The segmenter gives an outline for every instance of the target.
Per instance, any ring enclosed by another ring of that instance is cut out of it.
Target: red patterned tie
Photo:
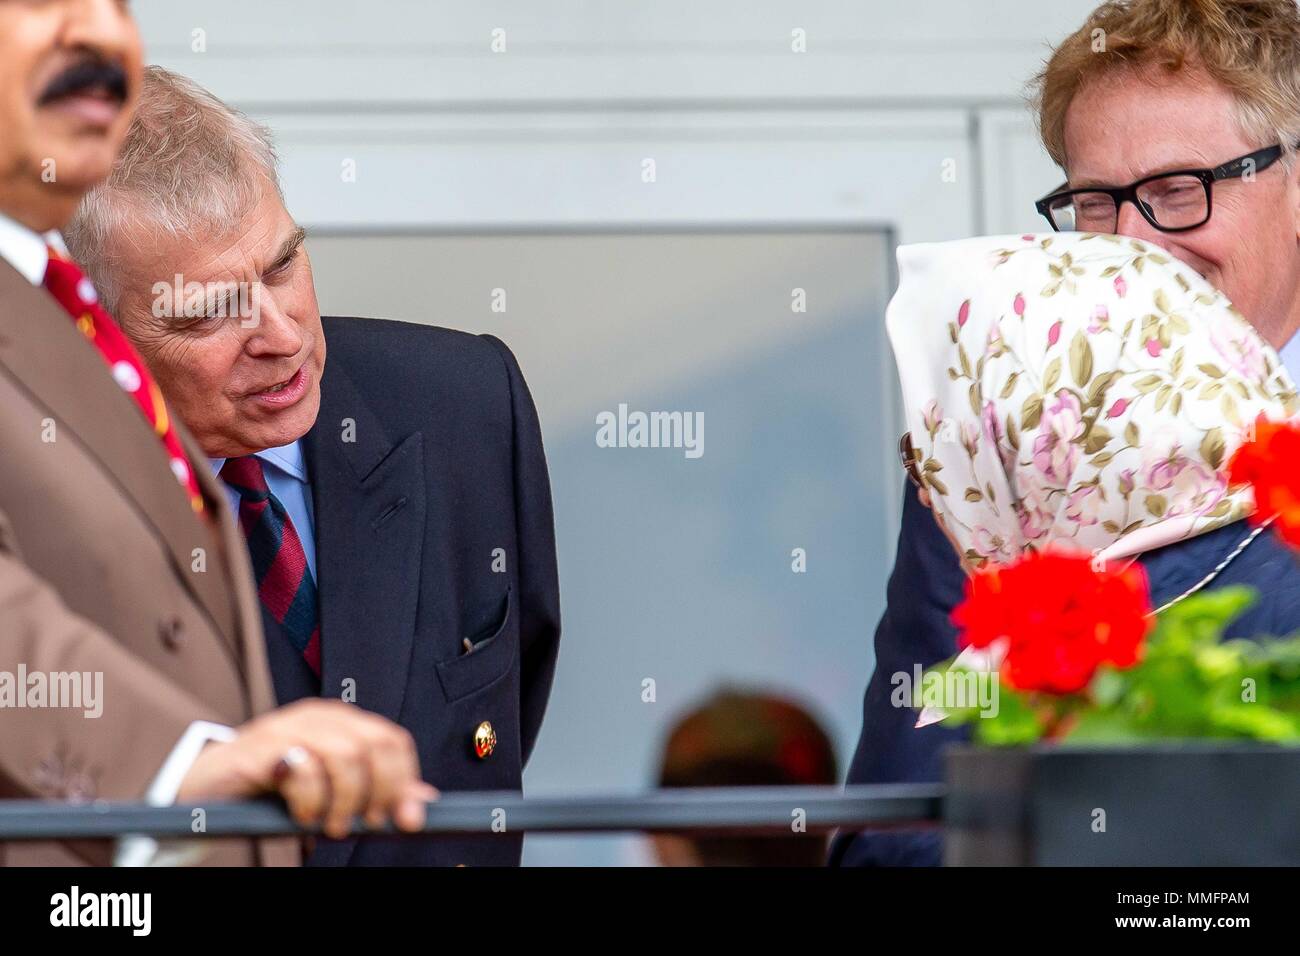
[[[316,589],[301,541],[283,505],[269,490],[260,460],[253,456],[227,459],[219,476],[240,495],[239,520],[245,535],[262,605],[283,627],[290,640],[319,679],[321,672],[321,654]]]
[[[204,506],[198,483],[174,428],[161,392],[135,349],[114,321],[98,302],[98,297],[93,285],[77,266],[53,248],[48,248],[49,260],[43,285],[75,321],[77,327],[96,348],[120,387],[132,397],[160,440],[169,460],[172,472],[186,491],[194,512],[203,513]]]

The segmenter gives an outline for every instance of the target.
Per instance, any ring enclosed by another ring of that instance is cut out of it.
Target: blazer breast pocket
[[[509,671],[514,662],[517,642],[517,624],[514,611],[513,588],[507,590],[501,622],[489,636],[474,643],[473,649],[454,658],[438,662],[436,667],[440,683],[449,704],[484,688],[493,683]]]

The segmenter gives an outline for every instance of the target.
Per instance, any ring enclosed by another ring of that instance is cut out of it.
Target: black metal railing
[[[667,789],[634,795],[525,797],[516,792],[448,792],[429,805],[423,834],[526,833],[668,832],[703,831],[718,833],[761,832],[823,832],[838,828],[873,829],[938,826],[942,819],[944,787],[936,785],[891,784],[838,787],[729,788]],[[76,804],[34,800],[0,800],[0,841],[111,838],[129,834],[168,838],[260,837],[319,832],[294,822],[281,800],[270,799],[159,807],[136,802],[101,801]],[[369,828],[358,818],[355,834],[397,833],[391,826]]]

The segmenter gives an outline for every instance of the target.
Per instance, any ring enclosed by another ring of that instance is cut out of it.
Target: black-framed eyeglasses
[[[1065,184],[1035,203],[1037,211],[1046,218],[1055,231],[1114,233],[1118,226],[1119,210],[1124,202],[1131,202],[1152,226],[1163,232],[1184,232],[1206,224],[1212,215],[1212,183],[1264,171],[1281,157],[1284,148],[1279,143],[1250,153],[1213,168],[1175,170],[1146,177],[1124,187],[1090,187],[1067,189]]]

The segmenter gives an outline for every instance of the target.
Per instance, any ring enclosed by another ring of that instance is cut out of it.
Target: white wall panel
[[[1051,226],[1035,211],[1033,202],[1064,182],[1064,174],[1049,157],[1038,138],[1032,116],[1025,109],[988,109],[979,111],[979,153],[981,158],[983,221],[979,230],[987,234],[1048,231]]]
[[[146,0],[135,5],[154,59],[192,75],[240,103],[354,104],[365,101],[408,105],[431,104],[642,101],[899,100],[968,103],[1011,98],[1041,61],[1047,42],[1077,27],[1094,4],[1081,0],[944,0],[917,5],[878,0],[665,0],[651,4],[517,0],[490,4],[425,0],[227,0],[219,4],[180,0]],[[806,31],[806,53],[792,52],[792,30]],[[505,30],[506,52],[491,51],[495,29]],[[204,30],[206,52],[192,51],[195,30]]]
[[[865,113],[585,113],[493,114],[469,116],[261,115],[276,131],[283,158],[283,172],[292,212],[307,225],[357,227],[665,223],[890,223],[906,242],[969,234],[979,205],[975,183],[969,175],[945,182],[945,161],[967,170],[974,163],[966,115],[956,111],[881,111]],[[654,160],[654,182],[642,179],[646,159]],[[343,174],[347,161],[355,163],[355,182]]]

